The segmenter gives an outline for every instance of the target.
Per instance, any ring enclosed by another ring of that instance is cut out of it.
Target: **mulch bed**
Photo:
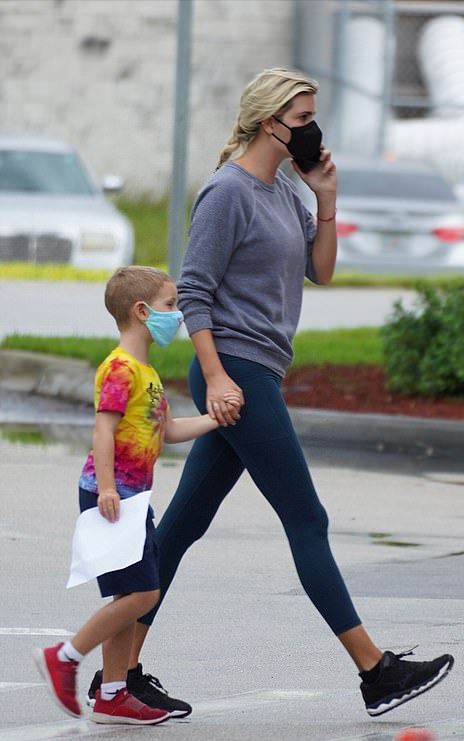
[[[381,367],[369,365],[326,365],[328,366],[308,367],[288,371],[282,387],[285,399],[289,406],[363,413],[372,413],[400,415],[439,419],[464,420],[464,397],[454,398],[428,398],[416,396],[404,396],[387,388],[385,373]],[[188,395],[187,382],[170,382],[166,385]]]
[[[388,389],[384,370],[378,366],[358,365],[330,366],[312,367],[289,371],[283,385],[284,396],[288,405],[353,412],[392,414],[441,419],[464,419],[464,397],[456,398],[430,398],[419,396],[406,396]]]

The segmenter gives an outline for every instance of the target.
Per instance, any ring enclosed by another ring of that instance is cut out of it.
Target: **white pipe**
[[[452,183],[458,183],[464,181],[464,114],[463,116],[447,119],[436,118],[422,119],[397,120],[390,122],[387,151],[387,156],[418,160],[428,162],[442,172],[445,178]]]
[[[431,163],[453,184],[464,183],[464,19],[458,16],[442,16],[429,21],[425,26],[419,40],[418,49],[418,58],[423,76],[434,107],[434,116],[424,119],[394,120],[390,123],[388,141],[388,154],[398,157],[419,160]]]
[[[384,24],[378,19],[363,16],[350,20],[347,27],[345,66],[342,72],[344,78],[365,90],[367,94],[346,87],[342,92],[340,149],[344,152],[372,155],[377,154],[379,130],[382,113],[382,96],[384,80],[383,70],[384,66],[385,32]]]
[[[424,28],[418,42],[418,58],[431,100],[434,106],[434,115],[443,116],[455,116],[464,110],[464,19],[459,16],[442,16],[429,21]]]

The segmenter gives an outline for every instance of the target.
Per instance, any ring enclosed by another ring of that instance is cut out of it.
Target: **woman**
[[[351,656],[362,678],[361,689],[369,715],[380,715],[430,688],[444,677],[454,662],[449,654],[428,662],[411,662],[376,647],[362,625],[332,555],[327,538],[328,519],[316,491],[280,391],[281,380],[292,358],[292,343],[299,318],[305,275],[318,285],[330,283],[336,260],[336,169],[329,150],[320,145],[320,132],[314,121],[317,83],[299,73],[278,68],[259,73],[242,94],[239,114],[229,142],[220,155],[218,168],[200,193],[193,209],[189,240],[178,288],[179,301],[196,353],[189,376],[192,395],[199,410],[216,419],[222,427],[196,441],[187,459],[179,486],[159,525],[161,591],[164,596],[186,549],[206,531],[219,506],[245,468],[282,521],[305,592]],[[294,171],[314,192],[317,203],[317,223],[303,205],[292,182],[278,168],[291,154]],[[154,612],[139,620],[133,658],[134,666]],[[224,399],[231,390],[239,394],[242,407],[239,412]]]

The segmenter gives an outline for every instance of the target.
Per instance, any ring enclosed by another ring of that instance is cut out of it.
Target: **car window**
[[[391,198],[413,200],[452,201],[456,200],[452,190],[444,180],[435,176],[424,173],[398,172],[390,172],[382,170],[373,170],[337,169],[339,195],[349,197]]]
[[[0,150],[0,192],[17,192],[38,193],[62,195],[91,195],[95,190],[79,160],[73,153],[64,153],[10,150]]]

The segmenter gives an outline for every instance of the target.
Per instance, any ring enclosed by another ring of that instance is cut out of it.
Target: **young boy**
[[[120,343],[97,369],[95,387],[96,420],[92,446],[79,481],[80,511],[95,507],[110,522],[118,521],[121,500],[152,488],[153,465],[160,454],[163,441],[174,443],[190,440],[217,428],[218,423],[208,415],[173,419],[166,401],[160,378],[149,362],[149,348],[153,342],[163,347],[173,339],[183,318],[178,310],[175,284],[167,274],[151,267],[133,266],[118,269],[109,280],[105,293],[105,306],[118,324]],[[171,714],[169,705],[158,703],[161,707],[151,707],[127,691],[126,685],[135,621],[156,605],[159,599],[158,554],[155,529],[150,506],[146,523],[146,538],[141,562],[97,577],[102,596],[114,598],[91,617],[71,640],[50,648],[34,650],[34,658],[54,700],[69,715],[80,717],[81,711],[76,695],[77,668],[84,656],[101,643],[103,652],[103,676],[91,717],[97,723],[155,724],[166,720]],[[223,397],[233,406],[240,402],[233,391]],[[188,704],[176,701],[182,707],[186,715],[191,709]]]

